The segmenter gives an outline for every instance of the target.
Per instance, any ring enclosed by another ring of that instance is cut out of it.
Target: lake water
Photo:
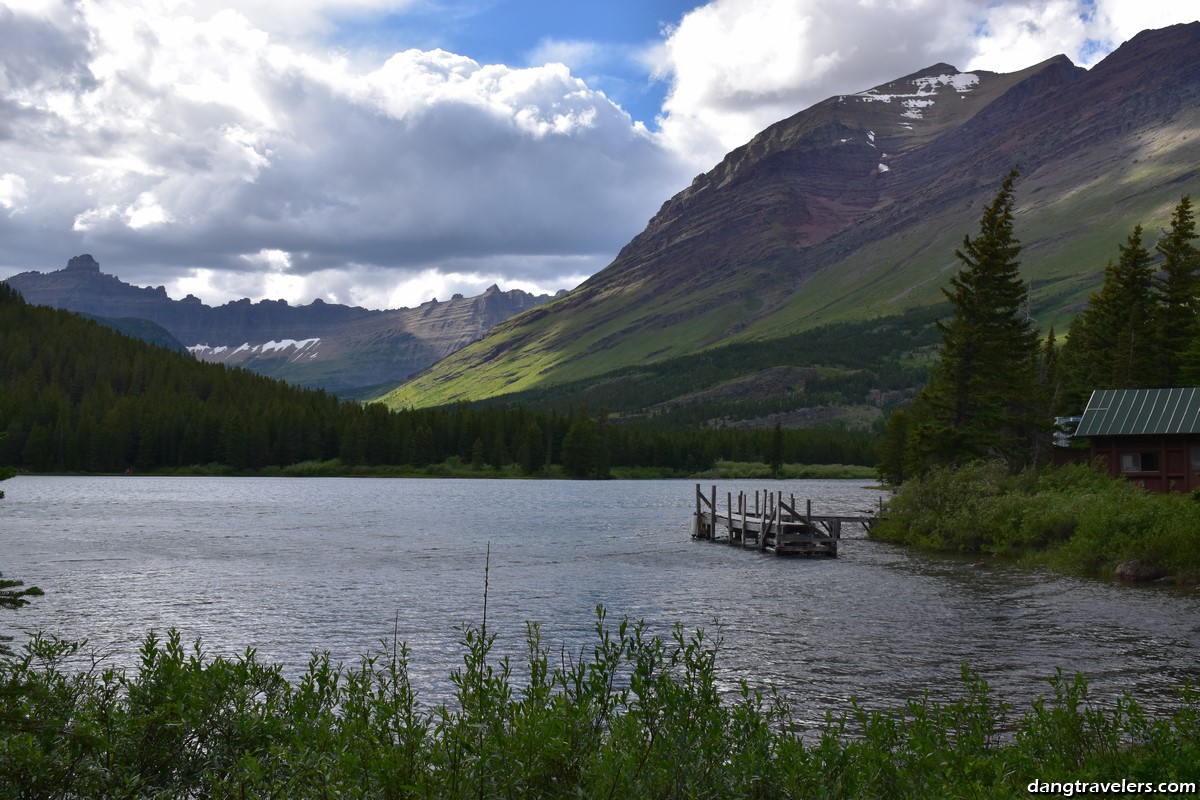
[[[304,479],[21,476],[3,484],[8,499],[0,502],[0,571],[46,590],[31,606],[0,618],[3,628],[36,629],[89,642],[117,664],[132,665],[146,631],[177,627],[188,641],[200,636],[211,654],[235,655],[250,646],[295,676],[315,650],[329,649],[336,660],[353,661],[396,631],[412,648],[412,679],[427,700],[443,699],[461,655],[457,625],[482,621],[487,548],[487,622],[501,652],[520,653],[526,620],[540,622],[546,642],[576,652],[593,642],[596,605],[606,606],[610,620],[644,619],[655,632],[667,634],[675,623],[724,637],[719,664],[723,681],[776,686],[795,699],[801,719],[815,723],[855,695],[870,707],[892,707],[927,690],[935,697],[957,697],[960,665],[967,661],[1007,700],[1021,705],[1043,692],[1056,667],[1086,673],[1096,697],[1109,700],[1127,690],[1152,707],[1166,700],[1185,676],[1200,680],[1200,592],[1124,585],[993,563],[976,570],[968,559],[925,554],[868,540],[854,527],[835,559],[782,558],[690,539],[694,481],[591,482],[387,479]],[[719,484],[717,493],[777,489],[813,500],[814,513],[859,514],[876,506],[880,492],[857,481],[728,482]]]

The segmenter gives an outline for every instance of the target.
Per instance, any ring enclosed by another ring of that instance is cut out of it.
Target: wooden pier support
[[[795,495],[786,500],[782,492],[765,492],[754,491],[754,512],[749,509],[749,496],[744,492],[738,493],[736,511],[732,492],[727,492],[725,513],[719,511],[715,484],[705,495],[700,484],[696,484],[695,510],[692,528],[692,538],[713,541],[726,541],[730,546],[751,547],[778,555],[819,555],[837,557],[843,523],[861,524],[868,531],[875,517],[813,515],[811,499],[806,500],[804,514],[798,513]]]

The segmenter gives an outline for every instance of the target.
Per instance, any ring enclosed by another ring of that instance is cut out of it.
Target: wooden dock
[[[692,538],[710,541],[719,541],[743,548],[753,548],[778,555],[821,555],[836,558],[843,524],[857,524],[868,530],[876,518],[872,516],[847,516],[813,515],[811,500],[806,500],[803,512],[798,509],[795,497],[785,498],[783,492],[755,491],[751,509],[751,496],[741,491],[735,499],[732,493],[726,493],[725,510],[719,509],[715,484],[707,497],[697,483]]]

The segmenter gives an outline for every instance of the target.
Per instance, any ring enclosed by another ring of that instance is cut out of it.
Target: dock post
[[[715,541],[716,536],[717,512],[717,497],[715,484],[711,485],[710,503],[710,507],[712,514],[712,526],[710,538]]]
[[[739,493],[739,501],[741,516],[741,525],[742,535],[741,544],[744,549],[746,545],[746,516],[747,498],[744,492]]]
[[[734,519],[732,511],[732,493],[727,491],[727,515],[729,538],[729,544],[734,544]]]
[[[775,552],[776,556],[781,555],[782,537],[782,505],[782,492],[780,492],[776,509],[776,532],[775,536],[776,540]]]
[[[770,517],[768,511],[768,499],[767,492],[764,490],[763,495],[761,515],[759,517],[759,532],[757,544],[757,549],[761,552],[765,551],[766,539],[767,534],[770,528]],[[756,493],[756,500],[757,502],[757,491]],[[756,511],[758,510],[756,502]]]
[[[810,498],[806,502],[806,523],[811,525],[811,516],[812,518],[811,508],[812,502]]]

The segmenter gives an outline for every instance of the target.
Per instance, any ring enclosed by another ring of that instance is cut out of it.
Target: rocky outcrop
[[[1146,582],[1160,580],[1168,575],[1167,571],[1153,562],[1135,559],[1118,565],[1114,572],[1115,577],[1120,580],[1130,582]]]

